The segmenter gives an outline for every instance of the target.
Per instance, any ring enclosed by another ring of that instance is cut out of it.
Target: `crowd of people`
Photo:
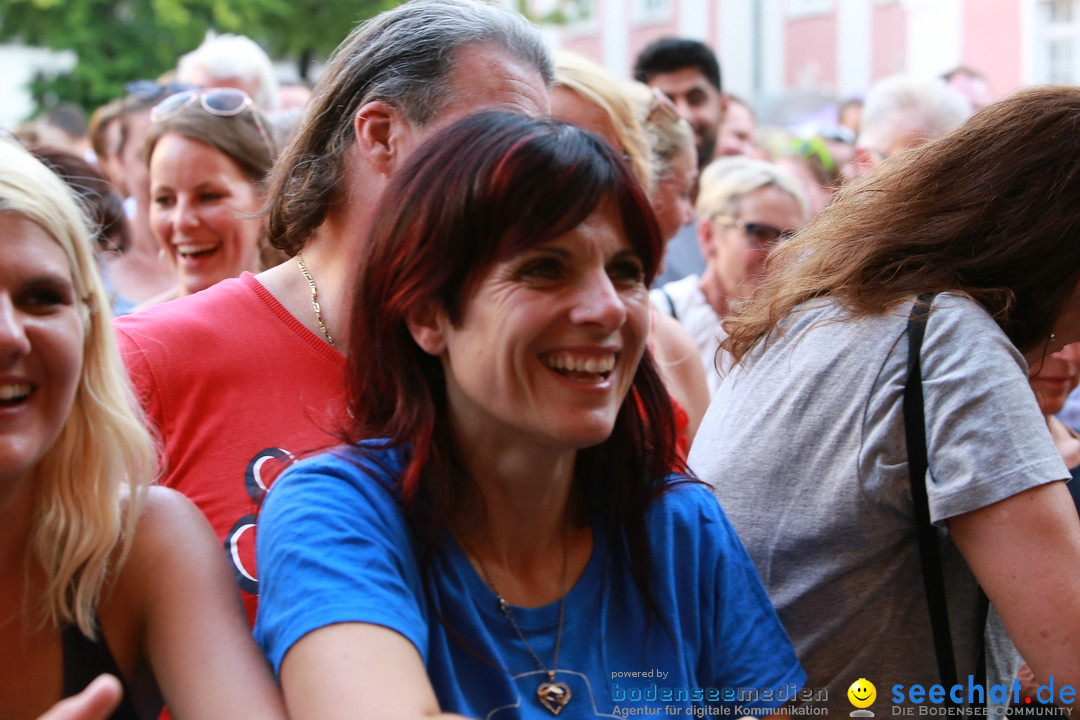
[[[1025,702],[988,691],[1016,683],[1039,704],[1073,707],[1080,674],[1080,520],[1067,481],[1080,470],[1080,435],[1060,413],[1080,380],[1080,142],[1080,89],[1048,85],[991,101],[985,79],[967,67],[933,80],[891,76],[843,107],[835,126],[767,140],[750,104],[724,91],[714,53],[698,41],[665,37],[642,50],[625,82],[576,54],[549,52],[538,30],[515,11],[483,0],[412,0],[356,26],[332,56],[314,87],[284,91],[262,50],[245,37],[210,36],[166,77],[129,83],[125,96],[93,113],[86,147],[61,144],[50,131],[0,143],[0,643],[0,716],[23,719],[186,718],[581,718],[705,712],[762,716],[804,710],[848,714],[850,685],[866,678],[903,689],[964,681],[967,711]]]

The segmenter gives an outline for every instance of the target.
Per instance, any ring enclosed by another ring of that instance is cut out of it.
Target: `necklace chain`
[[[302,254],[298,253],[296,257],[299,268],[310,287],[311,297],[311,303],[314,310],[316,321],[323,335],[329,344],[336,349],[337,347],[326,327],[323,320],[320,303],[318,301],[318,293],[316,285],[303,260]]]
[[[462,540],[461,545],[474,557],[486,584],[496,596],[500,610],[510,623],[519,638],[540,669],[547,675],[547,684],[541,685],[537,692],[542,704],[556,716],[570,698],[569,688],[561,684],[561,688],[548,689],[548,684],[555,684],[565,613],[568,573],[569,535],[569,523],[565,520],[563,528],[563,561],[561,595],[559,606],[559,615],[552,667],[548,669],[530,644],[515,620],[510,605],[498,589],[481,557]],[[562,699],[545,699],[545,694],[555,692]]]

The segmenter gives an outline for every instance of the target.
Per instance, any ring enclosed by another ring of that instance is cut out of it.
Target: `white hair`
[[[960,126],[971,113],[970,103],[958,92],[935,79],[925,79],[904,75],[896,75],[884,79],[872,86],[866,98],[861,117],[857,146],[885,150],[892,145],[897,133],[902,130],[919,132],[928,140],[936,138]]]
[[[699,192],[695,208],[698,218],[709,218],[718,215],[737,215],[741,197],[761,188],[772,186],[794,198],[804,222],[808,213],[808,206],[801,182],[788,172],[770,162],[744,156],[726,156],[713,161],[702,171],[699,182]]]
[[[258,88],[251,99],[263,110],[272,113],[280,108],[280,96],[279,85],[270,58],[260,46],[248,37],[232,34],[215,35],[209,31],[202,44],[194,50],[182,56],[178,62],[177,79],[181,82],[194,82],[200,69],[211,77],[222,80],[236,78],[256,83]]]

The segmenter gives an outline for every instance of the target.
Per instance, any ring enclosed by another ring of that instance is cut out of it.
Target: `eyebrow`
[[[66,275],[61,272],[47,272],[40,272],[24,280],[21,284],[24,286],[59,286],[65,288],[74,288],[74,282],[70,275]]]
[[[629,257],[636,259],[641,259],[641,254],[632,247],[628,247],[617,252],[612,256],[611,260],[620,260]]]

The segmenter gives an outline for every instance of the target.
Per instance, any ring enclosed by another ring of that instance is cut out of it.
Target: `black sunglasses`
[[[195,89],[199,86],[188,83],[171,83],[161,84],[153,80],[143,79],[126,83],[124,89],[127,94],[139,100],[146,101],[161,99],[177,93]]]
[[[768,250],[781,241],[791,238],[797,231],[793,229],[780,229],[767,223],[748,222],[728,216],[716,216],[711,219],[723,226],[735,227],[744,230],[749,240],[760,249]]]

